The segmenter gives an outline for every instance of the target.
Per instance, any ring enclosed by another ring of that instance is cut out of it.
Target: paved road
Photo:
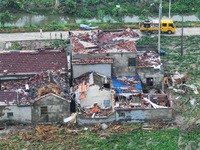
[[[38,40],[55,39],[60,39],[60,34],[62,34],[62,39],[67,39],[68,37],[68,31],[58,31],[54,32],[43,32],[43,36],[41,39],[39,32],[34,32],[16,33],[0,33],[0,49],[2,49],[5,42],[10,41],[30,40]],[[184,28],[184,34],[185,36],[194,35],[200,35],[200,27],[194,27],[192,28]],[[163,35],[170,36],[180,36],[181,34],[181,28],[177,28],[176,32],[177,33],[168,35],[169,34],[165,34]],[[141,35],[144,35],[138,29],[135,31]]]
[[[33,32],[17,33],[0,33],[0,41],[12,41],[27,40],[32,40],[51,39],[49,38],[54,39],[60,39],[60,34],[62,34],[63,39],[66,39],[68,36],[68,31],[57,31],[55,32],[43,32],[42,35],[42,39],[40,36],[40,32]]]
[[[186,29],[186,26],[183,30],[183,35],[186,36],[196,35],[200,35],[200,27],[195,27],[189,28],[188,26]],[[181,28],[178,28],[177,27],[176,32],[175,34],[163,34],[166,36],[181,36],[182,30],[181,32]],[[142,34],[139,30],[138,28],[136,31],[136,32],[140,34],[138,35],[142,35],[141,36],[146,34]]]

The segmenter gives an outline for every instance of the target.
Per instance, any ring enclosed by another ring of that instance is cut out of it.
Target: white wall
[[[95,104],[93,103],[98,103],[98,104],[102,109],[104,106],[104,100],[110,100],[110,106],[113,106],[111,96],[111,91],[109,90],[104,90],[106,89],[100,90],[99,91],[100,87],[97,85],[93,85],[95,86],[90,86],[87,92],[85,92],[86,96],[86,98],[80,100],[81,107],[89,106],[93,106]]]

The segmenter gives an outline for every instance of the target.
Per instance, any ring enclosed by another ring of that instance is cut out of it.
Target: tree
[[[63,10],[65,13],[72,14],[75,12],[76,12],[76,6],[77,8],[76,2],[75,2],[71,0],[68,0],[64,2],[64,6]]]
[[[5,12],[1,14],[0,15],[0,21],[2,26],[4,27],[5,23],[10,22],[12,19],[13,21],[13,18],[12,14],[8,11]]]
[[[6,2],[5,6],[8,8],[15,10],[20,10],[21,6],[20,5],[21,3],[17,0],[6,0]]]

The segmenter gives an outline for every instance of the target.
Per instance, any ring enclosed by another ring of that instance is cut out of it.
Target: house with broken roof
[[[163,90],[164,88],[164,72],[162,69],[162,65],[158,51],[154,50],[154,51],[145,50],[147,51],[138,51],[137,54],[137,73],[143,85],[143,89],[148,93],[148,90],[153,89]]]
[[[117,76],[136,76],[136,63],[137,51],[135,46],[134,41],[138,39],[139,35],[131,29],[119,31],[112,32],[114,31],[102,31],[80,32],[71,32],[70,34],[71,44],[70,48],[72,57],[72,71],[73,79],[87,72],[93,71],[99,73],[103,74],[111,78],[111,74]]]
[[[88,107],[89,109],[82,112],[78,116],[78,120],[79,124],[93,124],[101,122],[118,121],[131,121],[138,122],[155,119],[155,118],[159,119],[163,118],[168,119],[172,119],[172,109],[165,109],[170,106],[167,95],[158,93],[149,93],[151,89],[162,89],[163,85],[163,75],[162,66],[158,52],[157,52],[151,48],[137,51],[134,43],[140,36],[132,30],[128,29],[123,31],[101,31],[79,32],[70,32],[71,44],[72,76],[78,81],[85,82],[76,77],[78,77],[92,71],[106,76],[111,79],[108,91],[110,90],[112,97],[110,103],[114,113],[101,115],[95,108],[101,106],[106,99],[102,97],[98,100],[92,98],[98,95],[100,88],[97,90],[88,90],[88,88],[92,86],[83,84],[87,92],[76,94],[75,98],[81,98],[79,105],[81,108]],[[154,111],[155,108],[160,108],[159,111],[159,115],[155,115],[158,111]],[[92,97],[88,96],[92,94]]]
[[[0,67],[0,80],[1,96],[7,95],[0,98],[0,110],[1,114],[0,121],[9,120],[21,122],[35,123],[39,123],[59,121],[70,115],[70,105],[71,99],[69,94],[69,87],[67,75],[68,70],[67,57],[67,52],[63,49],[59,49],[45,50],[39,49],[41,50],[21,51],[11,51],[1,52],[0,55],[1,60]],[[5,94],[10,92],[10,96]]]
[[[36,75],[26,80],[12,81],[2,82],[2,87],[7,90],[1,90],[0,93],[0,122],[4,121],[14,121],[18,122],[38,124],[39,123],[50,123],[54,122],[61,121],[70,115],[70,107],[71,99],[68,91],[69,87],[64,77],[63,79],[59,71],[47,71]],[[29,88],[28,91],[24,85],[29,82]]]

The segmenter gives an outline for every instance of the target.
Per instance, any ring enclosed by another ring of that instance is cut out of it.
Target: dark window
[[[110,88],[110,84],[104,83],[106,84],[103,84],[105,88]]]
[[[169,28],[170,27],[174,28],[174,25],[173,24],[169,24]]]
[[[150,28],[150,24],[144,24],[145,29],[146,28]]]
[[[104,106],[106,107],[110,107],[110,100],[104,100]]]
[[[125,117],[125,112],[119,112],[119,117]]]
[[[127,65],[132,66],[136,66],[136,58],[129,58],[129,64]]]
[[[167,24],[165,23],[162,24],[163,27],[167,27]]]
[[[153,86],[153,78],[147,78],[147,86]]]
[[[9,117],[13,116],[13,112],[8,112],[7,115],[7,117]]]
[[[48,112],[47,107],[48,106],[44,106],[42,107],[41,108],[41,115],[47,115]]]

